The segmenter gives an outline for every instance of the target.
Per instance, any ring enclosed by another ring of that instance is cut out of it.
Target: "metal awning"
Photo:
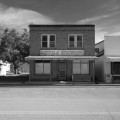
[[[107,58],[112,62],[120,62],[120,56],[110,56],[108,57]]]
[[[26,60],[55,60],[64,59],[69,60],[80,59],[84,59],[93,60],[98,58],[95,56],[28,56],[27,58],[26,56]]]

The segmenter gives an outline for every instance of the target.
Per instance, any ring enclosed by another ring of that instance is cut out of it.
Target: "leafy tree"
[[[26,29],[25,28],[22,34],[21,34],[14,29],[6,29],[3,33],[2,37],[1,38],[1,46],[0,48],[1,58],[3,61],[7,61],[13,64],[14,68],[14,72],[16,75],[16,70],[18,69],[19,65],[25,61],[25,57],[29,55],[29,35]]]

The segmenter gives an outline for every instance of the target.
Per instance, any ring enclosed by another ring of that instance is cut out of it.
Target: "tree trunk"
[[[14,74],[17,74],[17,68],[14,67]]]

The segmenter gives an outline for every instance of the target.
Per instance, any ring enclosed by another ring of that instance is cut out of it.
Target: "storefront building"
[[[30,54],[31,55],[26,58],[30,61],[30,81],[49,82],[63,81],[76,82],[94,82],[94,65],[96,57],[95,56],[95,26],[93,25],[66,25],[62,24],[64,25],[30,25]]]
[[[96,67],[96,75],[99,82],[112,83],[120,83],[120,36],[105,36],[104,45],[104,50],[103,50],[104,52],[101,51],[97,56],[98,56],[98,60],[97,58],[95,63],[97,64],[95,65]]]

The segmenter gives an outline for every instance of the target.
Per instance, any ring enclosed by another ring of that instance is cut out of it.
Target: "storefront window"
[[[41,60],[42,61],[36,61],[35,64],[35,74],[50,74],[50,61],[46,60],[45,61]]]
[[[112,74],[120,74],[120,62],[113,62],[112,64],[112,68],[111,71],[112,69]]]
[[[79,60],[73,60],[73,74],[89,74],[89,62],[83,62]]]

